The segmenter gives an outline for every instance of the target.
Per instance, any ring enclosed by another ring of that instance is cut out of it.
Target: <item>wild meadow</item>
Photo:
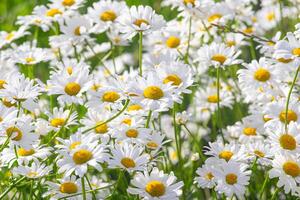
[[[252,199],[273,200],[278,199],[297,200],[300,193],[300,0],[47,0],[0,0],[0,200],[98,200],[102,199],[119,200],[159,200]]]

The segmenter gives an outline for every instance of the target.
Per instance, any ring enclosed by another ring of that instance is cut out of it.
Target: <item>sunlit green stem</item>
[[[139,32],[139,50],[138,57],[139,61],[138,59],[139,63],[139,74],[141,77],[143,72],[142,65],[142,59],[143,43],[143,32],[141,32],[143,31]]]

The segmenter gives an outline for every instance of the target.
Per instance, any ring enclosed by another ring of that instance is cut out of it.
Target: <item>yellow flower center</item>
[[[153,141],[150,141],[146,144],[148,148],[155,149],[159,146],[158,145],[157,143]]]
[[[233,155],[234,154],[230,151],[224,150],[225,151],[221,151],[219,154],[219,158],[224,159],[227,161],[229,161]]]
[[[261,158],[265,156],[265,155],[262,151],[258,150],[254,150],[254,154],[258,157],[262,157]]]
[[[126,136],[130,138],[137,138],[137,137],[139,133],[136,129],[130,129],[126,131]]]
[[[164,84],[166,84],[170,82],[172,82],[172,85],[179,86],[182,82],[181,78],[179,77],[175,74],[171,74],[167,76],[163,81]]]
[[[283,164],[283,169],[285,173],[293,177],[296,177],[300,175],[300,168],[298,164],[296,162],[292,161],[288,161]]]
[[[4,89],[4,85],[6,84],[6,81],[4,80],[0,80],[0,89]]]
[[[298,58],[300,55],[300,48],[294,48],[292,51],[293,55],[297,56]]]
[[[87,150],[83,149],[81,149],[74,153],[73,157],[73,161],[78,165],[84,164],[85,163],[89,161],[92,157],[93,156],[91,152]]]
[[[164,195],[166,190],[165,186],[161,181],[153,180],[154,181],[149,181],[146,186],[145,189],[145,191],[153,197],[159,197]]]
[[[265,82],[270,79],[270,77],[271,75],[269,71],[263,68],[259,68],[259,69],[255,71],[254,76],[255,79],[261,82]]]
[[[34,171],[31,171],[27,173],[27,176],[33,178],[33,177],[37,177],[38,175],[38,173]]]
[[[125,157],[121,159],[121,163],[124,167],[129,168],[134,168],[136,165],[134,160],[128,157]]]
[[[12,137],[10,136],[15,135],[16,132],[17,135],[11,139],[17,141],[18,141],[22,139],[23,134],[21,130],[14,126],[15,127],[10,127],[6,129],[6,133],[8,137]]]
[[[68,74],[71,75],[73,72],[73,68],[70,66],[66,68]]]
[[[77,142],[73,142],[69,147],[70,150],[74,149],[79,145],[82,143],[79,141],[75,141]]]
[[[130,111],[137,111],[142,109],[142,106],[141,106],[137,104],[132,104],[134,105],[130,105],[127,110]]]
[[[78,83],[72,82],[71,82],[66,85],[64,90],[67,94],[71,96],[75,96],[80,92],[81,88],[81,87]]]
[[[210,103],[218,103],[219,101],[218,96],[216,95],[211,95],[207,97],[207,101]]]
[[[157,100],[163,97],[164,96],[164,92],[162,91],[160,87],[154,86],[150,86],[146,88],[145,89],[143,93],[144,97],[150,99]]]
[[[230,173],[226,175],[225,179],[227,184],[232,185],[236,184],[237,182],[237,178],[238,178],[236,174]]]
[[[226,56],[225,56],[221,54],[216,54],[212,56],[211,60],[218,62],[221,64],[222,64],[227,60]]]
[[[2,102],[6,107],[11,107],[16,106],[16,103],[12,103],[5,98],[4,99],[3,97]]]
[[[256,132],[256,128],[248,127],[246,127],[243,129],[243,133],[247,136],[252,136],[257,135]]]
[[[296,149],[296,141],[294,137],[295,136],[293,136],[289,134],[284,134],[280,136],[279,141],[280,145],[283,149],[292,150]]]
[[[51,126],[56,127],[60,127],[64,125],[65,121],[65,119],[61,118],[53,118],[50,122]]]
[[[143,19],[136,19],[134,22],[135,25],[141,27],[142,23],[143,24],[149,25],[149,22],[147,20]]]
[[[180,44],[180,39],[178,37],[174,36],[170,36],[166,41],[166,45],[170,48],[175,48],[179,46]]]
[[[117,17],[116,13],[112,10],[108,10],[104,12],[100,15],[100,19],[103,21],[114,21]]]
[[[292,61],[294,59],[292,59],[278,58],[277,61],[283,63],[288,63]]]
[[[113,91],[108,91],[104,92],[104,93],[102,97],[102,101],[106,102],[110,102],[112,103],[116,101],[120,98],[120,96],[117,92]]]
[[[268,117],[265,115],[263,117],[264,122],[268,122],[268,121],[272,120],[272,118]]]
[[[269,12],[268,14],[267,12],[266,19],[269,21],[273,21],[275,18],[275,13],[273,12]]]
[[[220,19],[222,16],[223,15],[217,13],[215,14],[214,14],[210,16],[209,16],[207,20],[209,21],[207,22],[211,22],[210,23],[215,21],[216,20]]]
[[[96,124],[99,125],[99,126],[96,127],[95,130],[96,133],[103,134],[107,132],[108,132],[108,126],[105,122],[103,125],[102,123],[104,122],[100,121]],[[101,123],[102,125],[100,125]]]
[[[4,121],[3,120],[3,119],[0,115],[0,122]]]
[[[287,120],[286,118],[286,113],[284,109],[279,115],[279,118],[281,122],[285,123],[285,121],[286,119],[288,124],[289,122],[293,121],[297,121],[298,117],[296,113],[292,110],[288,110],[287,115]]]
[[[65,182],[64,184],[63,182],[60,186],[60,192],[70,194],[77,193],[78,189],[77,185],[75,183],[71,182]]]
[[[74,31],[74,35],[79,36],[81,35],[80,28],[82,27],[79,26],[75,28]]]
[[[121,121],[123,122],[121,123],[129,125],[130,127],[132,120],[129,118],[127,118]]]
[[[19,148],[17,151],[18,156],[29,156],[34,154],[35,153],[34,149],[31,149],[27,150],[23,148]]]
[[[30,64],[31,63],[35,61],[36,60],[32,57],[29,57],[25,58],[26,63]]]
[[[53,17],[56,15],[61,14],[63,13],[58,9],[54,8],[52,9],[51,9],[46,12],[46,16]]]
[[[252,34],[253,32],[253,27],[248,27],[244,29],[243,32],[247,34]]]
[[[236,45],[236,42],[234,41],[228,41],[226,42],[227,46],[231,47]]]
[[[191,5],[195,6],[195,0],[183,0],[183,1],[185,5],[189,4],[193,4]]]
[[[75,1],[76,0],[63,0],[62,5],[65,6],[70,6],[74,5]]]
[[[214,175],[210,172],[208,172],[205,176],[205,178],[208,180],[212,180],[210,179],[214,178]]]
[[[14,33],[10,33],[6,35],[8,36],[5,37],[5,40],[9,40],[8,41],[12,39],[14,37]]]

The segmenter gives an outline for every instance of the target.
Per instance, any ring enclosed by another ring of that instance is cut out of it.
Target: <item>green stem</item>
[[[139,74],[141,77],[143,72],[142,67],[142,59],[143,43],[143,32],[141,32],[143,31],[139,32],[139,50],[138,54],[139,64]]]
[[[182,160],[181,155],[180,146],[179,142],[180,136],[178,128],[176,121],[176,116],[177,108],[176,103],[174,103],[173,112],[173,121],[174,131],[175,139],[177,154],[179,159],[179,163],[180,165],[182,164]]]
[[[86,193],[84,181],[84,177],[82,177],[81,180],[82,189],[83,193],[82,191],[83,200],[86,200]]]
[[[264,191],[265,188],[267,184],[269,177],[268,173],[267,173],[262,187],[259,193],[260,193],[260,198],[258,199],[262,199],[262,198]]]
[[[94,200],[98,199],[96,197],[95,190],[94,192],[91,184],[87,176],[85,174],[85,178],[89,186],[92,191],[93,200]]]
[[[256,60],[256,53],[254,45],[254,42],[252,38],[250,40],[250,50],[251,58],[254,60]]]
[[[217,124],[218,130],[217,128],[218,135],[219,133],[222,137],[224,143],[225,141],[225,139],[222,132],[222,126],[221,122],[222,122],[221,116],[220,103],[220,67],[218,67],[217,70]]]
[[[285,129],[286,133],[288,133],[288,129],[287,127],[288,123],[287,119],[288,121],[288,115],[289,103],[292,92],[298,76],[300,68],[300,65],[297,69],[295,76],[294,76],[292,84],[288,93],[286,105],[285,112]]]
[[[186,53],[184,59],[185,57],[185,62],[188,63],[189,53],[190,45],[191,37],[191,33],[192,21],[192,17],[190,17],[189,22],[188,38],[188,44]]]
[[[83,134],[88,132],[98,127],[108,123],[116,118],[123,113],[126,109],[130,101],[131,100],[127,99],[123,108],[115,115],[102,123],[95,125],[95,126],[85,130],[82,132]]]
[[[149,128],[149,124],[151,119],[152,112],[150,109],[148,115],[147,120],[145,126],[145,128]]]
[[[0,199],[0,200],[4,198],[17,184],[23,181],[26,177],[25,176],[21,178],[14,183],[6,190],[1,194]]]
[[[281,188],[276,188],[276,189],[271,198],[271,200],[277,199],[276,198],[276,197],[280,189]]]

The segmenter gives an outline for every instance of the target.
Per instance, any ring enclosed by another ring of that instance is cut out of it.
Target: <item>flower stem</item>
[[[188,44],[186,53],[184,58],[186,63],[188,63],[189,53],[190,45],[191,37],[191,33],[192,21],[192,17],[190,17],[189,22],[188,38]]]
[[[149,128],[149,124],[151,119],[152,111],[153,110],[149,110],[148,116],[147,119],[145,126],[145,128]]]
[[[265,188],[267,184],[269,177],[268,173],[267,173],[262,187],[259,193],[260,193],[260,198],[258,199],[262,199],[262,198],[264,191]]]
[[[182,162],[181,152],[180,143],[180,134],[177,123],[176,124],[176,119],[177,107],[176,103],[174,103],[173,112],[173,121],[174,131],[175,139],[177,154],[179,159],[179,163],[181,166]]]
[[[94,191],[90,182],[87,176],[85,174],[85,178],[89,186],[92,191],[91,194],[92,192],[93,200],[96,200],[96,196],[95,191]]]
[[[138,55],[139,63],[139,74],[141,77],[143,72],[142,67],[142,54],[143,48],[142,50],[143,46],[143,32],[139,32],[139,51]]]
[[[116,118],[123,113],[126,109],[130,101],[128,98],[125,103],[123,108],[118,113],[102,123],[100,123],[96,125],[95,126],[85,130],[82,132],[83,134],[88,132],[98,127],[108,123]]]
[[[218,67],[217,70],[217,125],[218,129],[217,130],[218,134],[220,134],[223,140],[224,143],[225,141],[222,131],[222,127],[221,123],[222,121],[221,117],[220,102],[220,67]]]
[[[85,188],[84,177],[82,177],[81,180],[82,189],[83,193],[82,191],[83,200],[86,200],[86,192]]]
[[[286,105],[285,112],[285,129],[286,133],[288,132],[287,127],[288,123],[287,119],[288,121],[288,115],[289,103],[291,95],[297,79],[299,73],[300,67],[300,66],[299,66],[296,71],[296,73],[293,79],[293,80],[292,84],[288,93]]]
[[[6,190],[1,194],[0,199],[1,200],[14,188],[17,184],[23,181],[26,177],[25,176],[21,178],[14,183]]]

